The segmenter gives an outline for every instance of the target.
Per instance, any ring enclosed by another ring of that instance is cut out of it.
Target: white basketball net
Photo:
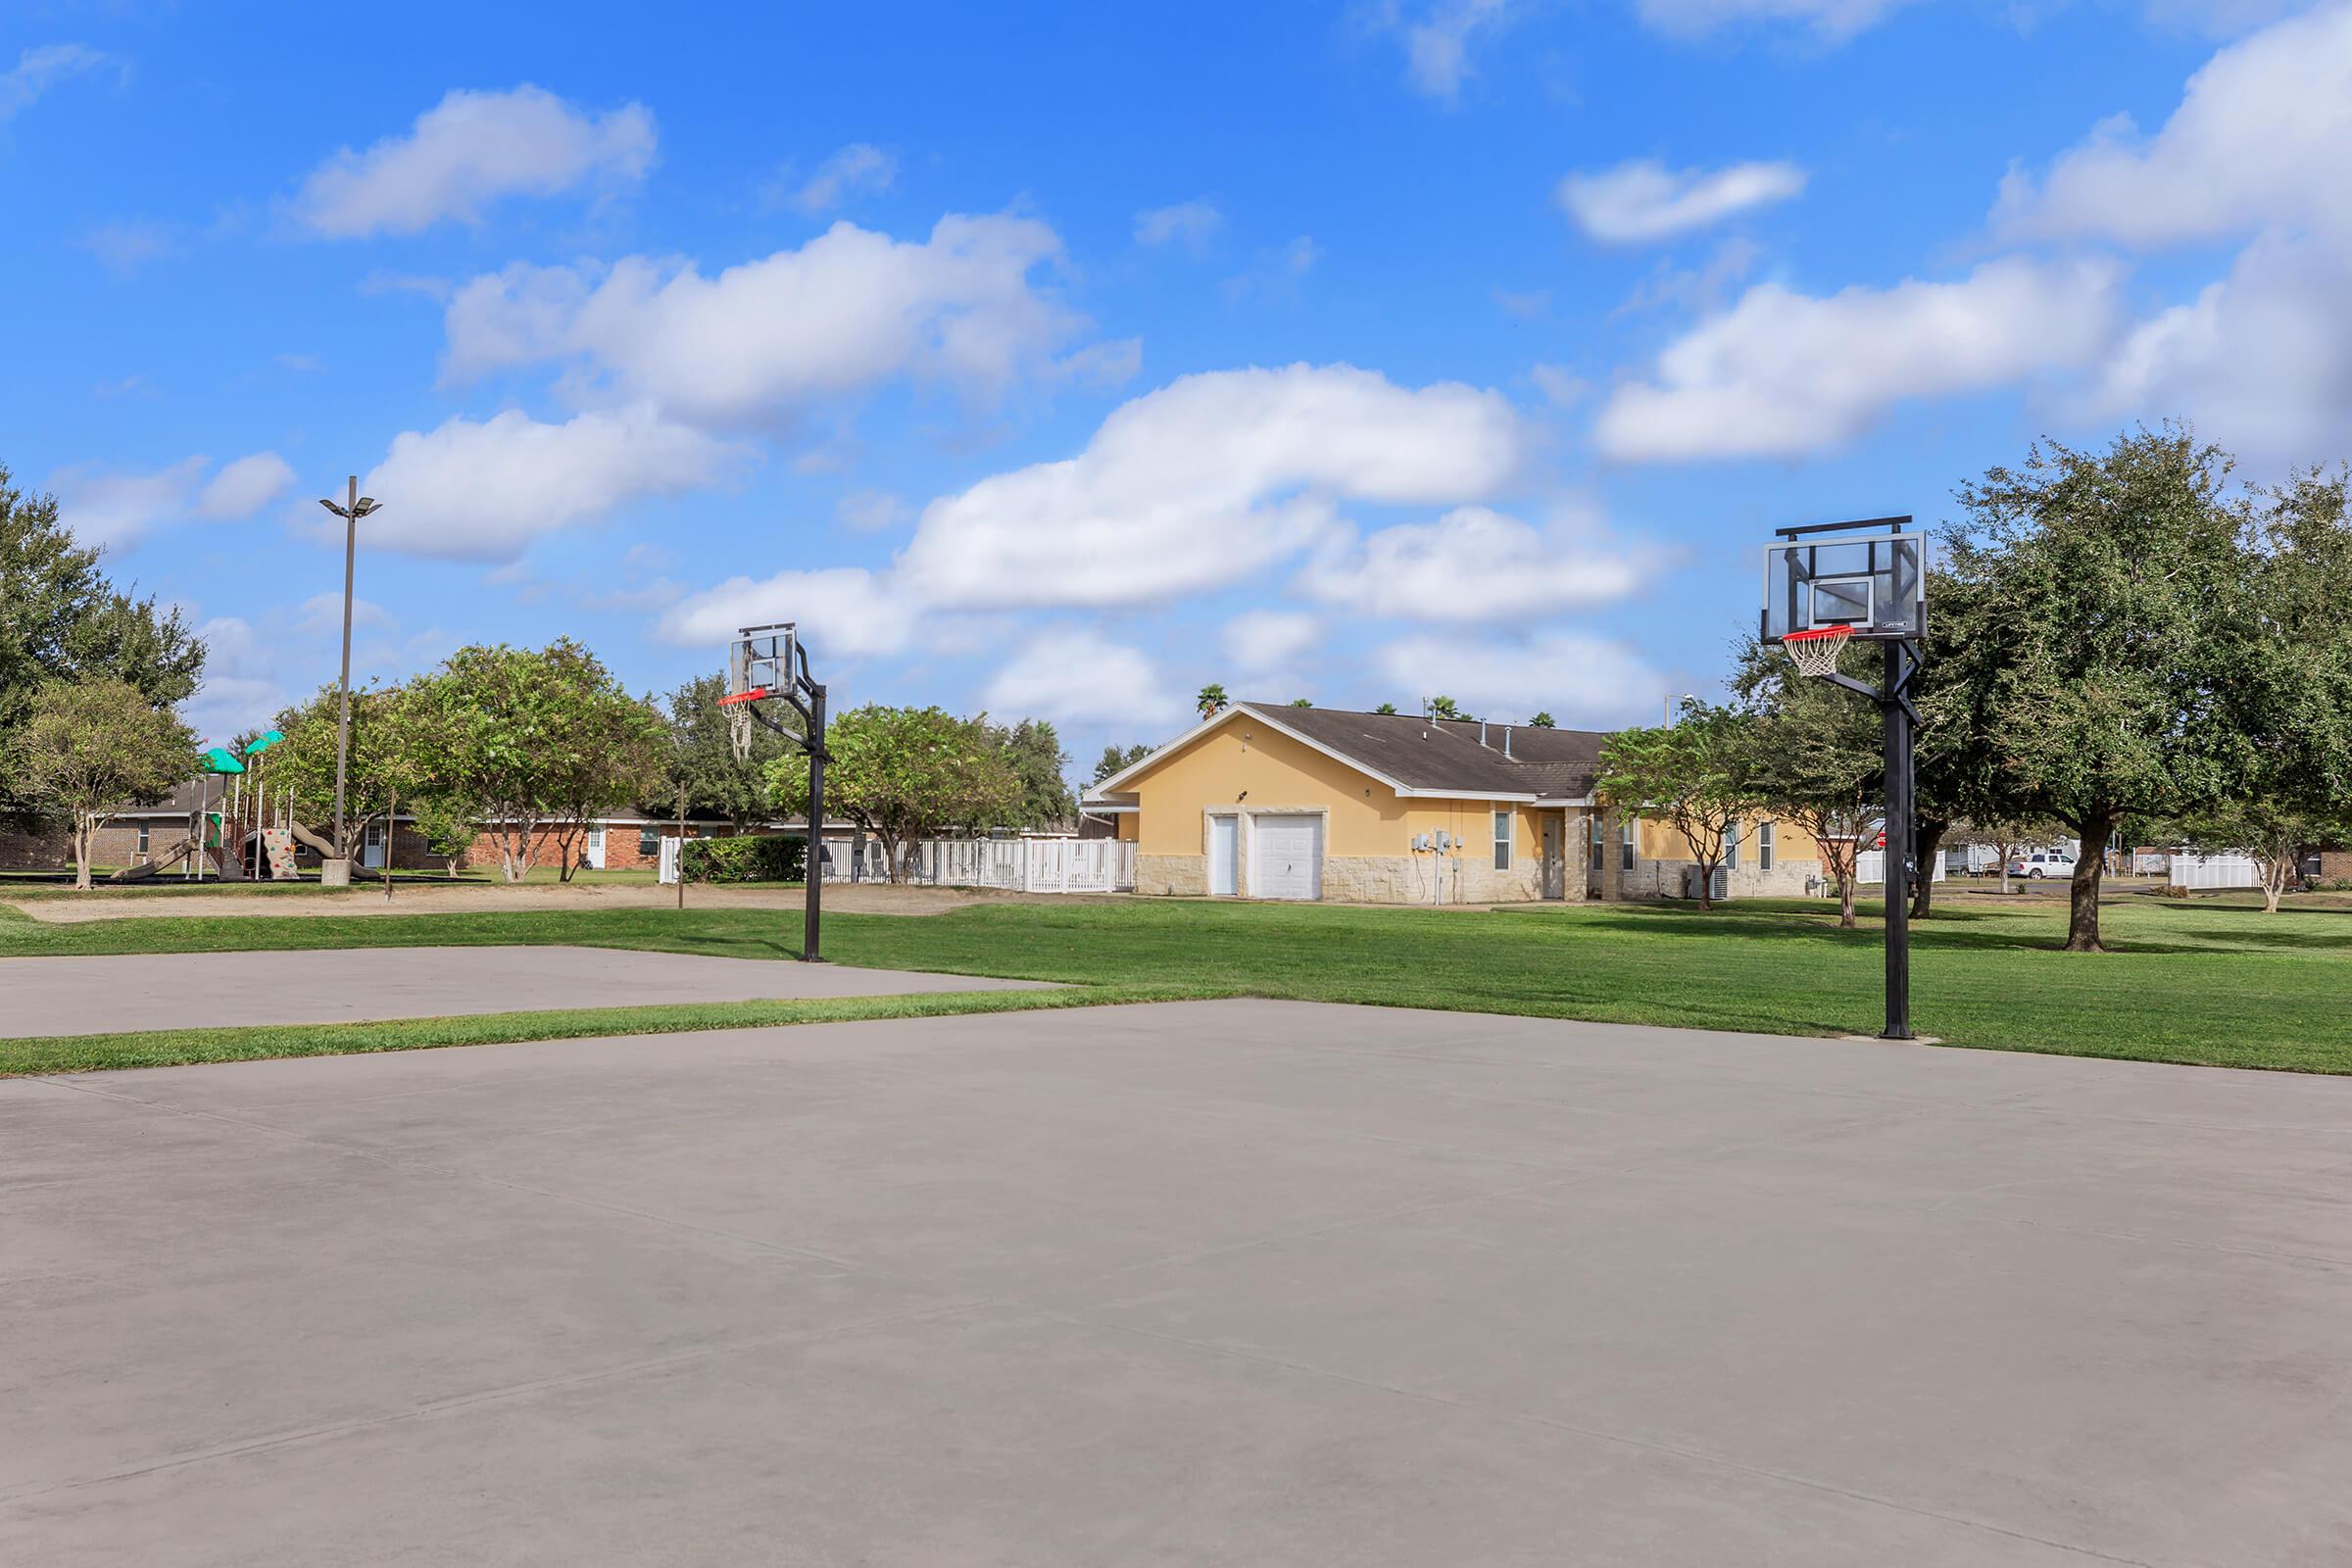
[[[1840,655],[1852,638],[1852,627],[1839,625],[1791,632],[1784,636],[1782,646],[1802,676],[1820,677],[1837,673]]]
[[[748,760],[752,752],[755,722],[751,703],[729,705],[725,710],[730,735],[731,750],[737,762]]]

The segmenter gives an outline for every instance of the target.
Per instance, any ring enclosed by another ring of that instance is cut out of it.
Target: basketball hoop
[[[717,700],[728,723],[731,752],[738,762],[749,760],[752,752],[754,739],[754,718],[753,704],[770,694],[765,687],[754,687],[748,690],[726,693]]]
[[[1788,631],[1782,639],[1782,646],[1802,676],[1819,678],[1837,673],[1840,655],[1853,636],[1853,626],[1835,624]]]

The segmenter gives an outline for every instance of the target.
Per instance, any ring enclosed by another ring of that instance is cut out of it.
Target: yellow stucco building
[[[1684,896],[1690,851],[1668,826],[1622,817],[1595,801],[1593,784],[1604,733],[1241,702],[1089,791],[1085,809],[1114,821],[1119,838],[1137,843],[1137,893],[1432,905]],[[1726,872],[1734,894],[1798,891],[1819,872],[1818,850],[1788,826],[1761,819],[1743,832],[1740,857]]]

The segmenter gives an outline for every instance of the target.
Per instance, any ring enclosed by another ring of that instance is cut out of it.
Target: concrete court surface
[[[244,1024],[308,1023],[579,1007],[887,995],[1029,987],[1036,982],[720,956],[567,947],[398,948],[0,958],[0,1036],[28,1037]]]
[[[1954,1051],[1276,1003],[1228,1002],[243,1063],[0,1083],[0,1562],[34,1564],[1258,1564],[2335,1565],[2352,1559],[2352,1081]]]

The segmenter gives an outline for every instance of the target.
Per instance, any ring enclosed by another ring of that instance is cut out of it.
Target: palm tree
[[[1375,709],[1374,712],[1387,715],[1394,715],[1398,711],[1393,702],[1384,702]]]
[[[1199,711],[1203,720],[1231,706],[1224,687],[1220,683],[1212,682],[1202,686],[1196,699]]]
[[[1530,727],[1551,728],[1556,726],[1552,715],[1546,710],[1542,710],[1535,714],[1529,721]]]

